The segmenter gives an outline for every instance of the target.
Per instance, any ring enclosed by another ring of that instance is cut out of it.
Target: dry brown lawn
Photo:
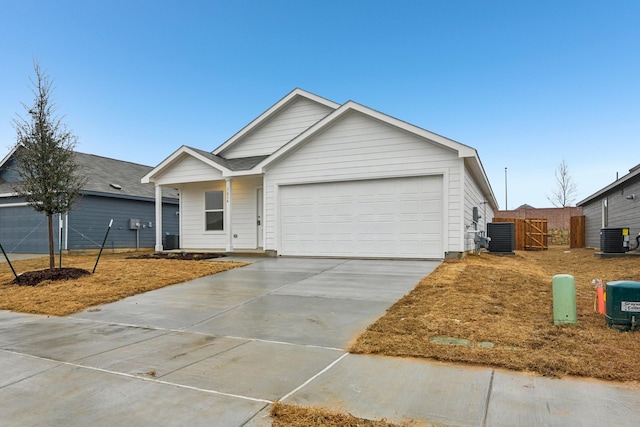
[[[555,247],[545,251],[520,251],[512,256],[483,253],[445,262],[420,282],[416,288],[390,308],[385,315],[369,327],[351,347],[350,352],[431,359],[450,362],[498,367],[550,376],[578,376],[630,382],[640,381],[640,332],[620,332],[608,328],[604,316],[596,313],[594,308],[595,292],[592,280],[598,278],[604,281],[623,280],[640,281],[640,257],[610,258],[596,258],[592,250]],[[552,277],[557,274],[569,274],[575,276],[578,322],[574,324],[554,325],[553,316]],[[430,340],[440,337],[470,340],[471,346],[438,344]],[[494,343],[495,347],[487,348],[477,345],[486,342]]]
[[[273,427],[401,427],[418,426],[418,424],[408,422],[401,424],[397,424],[391,423],[385,420],[367,420],[355,417],[349,414],[344,414],[336,412],[323,408],[303,407],[285,404],[277,402],[272,405],[270,413],[274,420],[272,424]],[[420,427],[427,427],[421,424]]]
[[[126,297],[238,267],[246,264],[227,261],[193,261],[150,259],[126,259],[138,253],[126,253],[102,254],[95,273],[75,280],[47,281],[34,286],[21,286],[9,283],[15,278],[7,262],[0,263],[0,310],[8,310],[18,312],[62,316],[77,312],[93,306],[120,300]],[[79,268],[92,271],[98,255],[69,255],[62,258],[63,267]],[[18,274],[29,271],[48,269],[48,256],[31,260],[11,261]]]

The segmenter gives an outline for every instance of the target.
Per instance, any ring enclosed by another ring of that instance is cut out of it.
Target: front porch
[[[232,253],[238,252],[259,254],[264,252],[263,209],[264,203],[262,176],[249,176],[188,183],[156,184],[156,223],[160,224],[162,212],[158,208],[161,204],[161,190],[164,185],[179,189],[179,236],[165,235],[161,226],[155,227],[156,239],[155,250],[162,253],[167,245],[171,251],[185,252],[184,251]],[[162,241],[170,237],[174,238],[171,245]]]

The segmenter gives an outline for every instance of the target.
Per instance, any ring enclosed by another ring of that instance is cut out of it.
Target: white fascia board
[[[328,115],[275,152],[253,168],[254,173],[261,173],[264,167],[273,162],[298,145],[338,119],[340,117],[350,111],[355,111],[380,121],[391,125],[420,137],[427,139],[443,147],[451,150],[457,152],[460,158],[471,157],[477,156],[475,149],[413,125],[352,101],[349,101]]]
[[[265,167],[283,156],[287,153],[306,140],[319,132],[328,125],[344,114],[349,111],[348,103],[346,103],[304,131],[254,167],[252,170],[253,173],[263,173]]]
[[[494,210],[499,210],[498,203],[479,156],[478,157],[477,152],[474,156],[470,156],[465,159],[465,168],[467,159],[471,164],[470,171],[472,175],[478,183],[486,199]]]
[[[17,197],[18,195],[18,193],[14,193],[16,192],[12,193],[0,193],[0,198]]]
[[[19,203],[0,204],[0,209],[5,208],[18,207],[22,207],[29,206],[29,203],[27,202],[17,202]]]
[[[224,175],[231,174],[231,171],[223,166],[203,156],[199,153],[189,147],[183,145],[142,178],[140,183],[146,183],[146,184],[155,182],[154,177],[165,172],[169,169],[185,155],[191,156],[207,164],[213,168],[219,170]]]
[[[298,97],[304,97],[313,101],[329,107],[335,110],[341,105],[321,97],[298,88],[296,88],[259,116],[247,125],[225,142],[213,151],[213,155],[217,155],[229,147],[263,123],[267,121],[284,107]]]
[[[433,142],[447,149],[457,152],[459,158],[464,159],[470,159],[473,166],[472,173],[479,183],[493,207],[497,210],[497,201],[478,155],[477,150],[469,146],[439,135],[419,127],[359,104],[353,103],[353,109],[376,119]],[[353,102],[349,101],[345,106]]]
[[[405,131],[429,140],[446,148],[456,151],[460,158],[469,157],[475,155],[476,150],[471,147],[432,132],[417,126],[362,105],[349,100],[344,106],[350,105],[352,109],[376,119],[399,128]]]
[[[6,156],[0,162],[0,167],[4,166],[4,165],[13,155],[19,146],[23,144],[20,143],[16,143],[14,146]]]
[[[640,169],[632,169],[629,173],[621,177],[617,180],[596,192],[584,199],[575,204],[577,206],[582,206],[602,196],[632,179],[639,175],[640,175]]]
[[[153,179],[152,178],[166,168],[171,164],[184,152],[183,149],[187,147],[183,145],[175,151],[169,156],[165,159],[157,166],[151,170],[148,174],[144,175],[141,179],[141,183],[152,183]]]

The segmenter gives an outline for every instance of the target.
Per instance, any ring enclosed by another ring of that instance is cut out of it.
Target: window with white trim
[[[205,193],[205,227],[206,231],[219,231],[224,230],[224,191],[209,191]]]

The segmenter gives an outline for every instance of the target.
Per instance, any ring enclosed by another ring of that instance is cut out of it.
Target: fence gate
[[[524,250],[548,250],[548,240],[547,219],[524,219],[525,239]]]

